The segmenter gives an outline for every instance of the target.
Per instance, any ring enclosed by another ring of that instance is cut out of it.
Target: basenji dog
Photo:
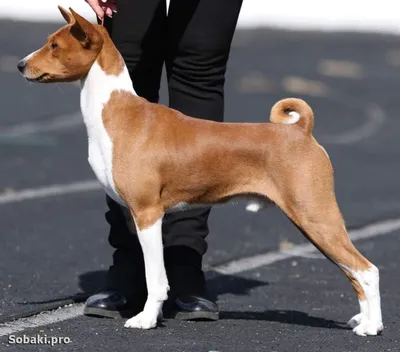
[[[270,202],[278,206],[313,244],[347,276],[358,297],[360,310],[348,323],[357,335],[378,335],[383,329],[379,285],[379,270],[352,245],[335,197],[333,171],[328,155],[312,135],[314,120],[312,108],[303,100],[291,98],[278,101],[271,110],[269,123],[219,123],[190,117],[160,104],[150,103],[136,94],[123,59],[103,27],[89,22],[71,9],[59,8],[67,24],[49,37],[44,46],[18,62],[18,68],[28,81],[44,83],[81,81],[80,103],[88,138],[88,161],[99,181],[108,195],[130,212],[143,251],[148,295],[143,311],[126,321],[125,327],[148,329],[156,327],[163,303],[167,298],[169,287],[164,265],[162,237],[162,218],[167,211],[180,211],[190,207],[223,203],[237,196],[246,198],[249,211],[257,211]]]

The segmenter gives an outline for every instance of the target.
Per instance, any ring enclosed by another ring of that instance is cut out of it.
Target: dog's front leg
[[[169,287],[165,269],[163,255],[162,232],[162,224],[163,210],[151,208],[144,211],[136,212],[131,211],[137,231],[138,236],[144,256],[146,280],[148,295],[143,311],[125,322],[125,327],[132,328],[150,329],[156,327],[158,318],[162,316],[162,308],[163,302],[167,299]]]

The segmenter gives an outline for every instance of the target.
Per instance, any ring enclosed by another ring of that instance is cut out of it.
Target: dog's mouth
[[[33,78],[31,77],[26,77],[27,80],[31,82],[43,82],[47,80],[50,76],[48,73],[44,73],[38,76]]]

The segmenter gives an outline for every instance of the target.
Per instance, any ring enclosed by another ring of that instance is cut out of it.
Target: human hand
[[[93,10],[95,12],[99,19],[103,19],[105,15],[111,18],[113,13],[117,13],[116,6],[116,0],[85,0]]]

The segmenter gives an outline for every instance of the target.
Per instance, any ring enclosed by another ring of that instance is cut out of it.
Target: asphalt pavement
[[[28,83],[20,77],[15,68],[17,60],[41,46],[58,25],[0,21],[0,227],[2,231],[0,235],[0,330],[14,320],[79,301],[102,286],[113,253],[107,242],[108,230],[104,219],[105,197],[101,190],[83,190],[72,193],[18,200],[19,190],[30,189],[37,195],[37,189],[54,185],[70,185],[95,178],[87,162],[87,144],[85,131],[79,115],[79,88],[72,84],[42,85]],[[268,120],[270,107],[282,97],[295,96],[307,100],[316,113],[314,135],[326,149],[334,165],[337,197],[348,228],[355,229],[400,217],[399,157],[400,149],[399,132],[400,38],[387,35],[282,31],[266,29],[236,31],[227,75],[226,90],[226,121],[261,122]],[[0,336],[0,351],[286,351],[399,351],[399,294],[400,290],[398,229],[357,242],[356,246],[380,268],[382,301],[385,330],[381,336],[360,338],[345,327],[345,322],[357,312],[358,304],[350,286],[340,271],[329,262],[317,256],[294,257],[233,275],[210,274],[209,286],[221,309],[221,319],[217,322],[182,322],[167,319],[157,330],[141,331],[123,328],[123,320],[97,319],[80,316],[53,324],[23,329],[16,336],[41,334],[69,337],[72,343],[53,346],[9,344],[9,336]],[[256,214],[247,213],[240,204],[214,208],[210,221],[209,248],[204,260],[205,268],[305,243],[302,236],[278,209],[271,208]],[[162,103],[167,102],[164,83]],[[1,201],[8,195],[11,200]]]

